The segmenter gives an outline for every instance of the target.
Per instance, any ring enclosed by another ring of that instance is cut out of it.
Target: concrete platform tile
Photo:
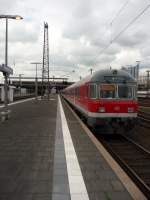
[[[99,179],[103,181],[104,180],[118,180],[118,179],[115,173],[114,174],[112,170],[101,170],[101,174],[99,171],[100,170],[96,170],[96,175]]]
[[[71,200],[89,200],[89,198],[87,194],[71,194]]]
[[[28,194],[16,193],[11,193],[13,194],[9,195],[8,200],[21,200],[19,199],[24,200],[33,200],[33,198],[32,194]]]
[[[110,198],[108,199],[115,200],[132,200],[131,196],[129,195],[130,194],[125,191],[124,192],[122,191],[118,192],[120,191],[116,192],[112,191],[108,191],[108,192],[104,194]]]
[[[66,163],[55,163],[55,164],[54,168],[57,169],[66,169]]]
[[[61,164],[66,164],[66,163],[65,159],[60,159],[62,160],[58,159],[56,160],[55,161],[56,166],[58,164],[63,165]]]
[[[53,179],[53,184],[68,184],[68,176],[62,175],[57,175],[59,176],[54,176]]]
[[[32,199],[33,200],[50,200],[52,195],[51,193],[46,193],[48,194],[33,194]],[[28,200],[27,198],[26,200]]]
[[[2,195],[0,195],[0,199],[3,200],[9,200],[9,195],[8,194],[4,195],[6,194]]]
[[[95,193],[91,192],[93,193],[89,193],[89,199],[92,200],[113,200],[111,199],[110,199],[106,196],[104,192],[93,192]]]
[[[60,161],[60,159],[65,160],[65,154],[61,153],[63,154],[59,153],[61,154],[56,154],[54,159],[57,159],[55,160],[59,159]]]
[[[67,171],[64,169],[59,168],[55,168],[53,174],[53,176],[60,176],[58,175],[63,176],[67,176]]]
[[[125,191],[125,189],[121,182],[117,180],[112,180],[110,181],[115,192],[116,191]]]
[[[95,171],[89,171],[91,172],[87,171],[86,174],[84,172],[84,176],[85,182],[87,182],[95,180],[95,176],[96,178],[97,176],[96,181],[98,178]]]
[[[107,191],[112,191],[113,189],[113,188],[110,182],[108,181],[97,180],[94,180],[90,181],[86,183],[88,190],[88,191],[93,192],[99,192],[104,191],[102,192]]]
[[[63,183],[53,183],[53,193],[65,194],[69,194],[70,192],[69,188],[69,184]]]
[[[31,194],[37,193],[38,194],[42,193],[46,194],[47,193],[51,193],[52,191],[52,183],[49,181],[40,181],[34,180],[36,181],[27,181],[23,183],[22,182],[22,186],[19,190],[18,188],[18,192],[22,192],[22,194],[30,193]]]
[[[69,193],[68,195],[66,194],[61,194],[53,193],[52,196],[52,200],[71,200]]]

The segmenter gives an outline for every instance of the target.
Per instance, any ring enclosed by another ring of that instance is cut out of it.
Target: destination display
[[[121,76],[104,76],[104,80],[108,82],[121,82],[125,81],[125,77]]]

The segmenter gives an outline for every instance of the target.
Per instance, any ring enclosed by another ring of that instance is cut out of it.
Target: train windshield
[[[104,84],[100,85],[100,97],[103,98],[115,98],[116,96],[116,86],[112,84]]]
[[[111,99],[132,99],[136,97],[136,87],[132,85],[131,86],[122,84],[101,84],[99,87],[99,96],[100,98]]]
[[[136,92],[135,87],[133,86],[122,85],[118,85],[118,98],[127,99],[135,98],[136,94],[135,96]]]

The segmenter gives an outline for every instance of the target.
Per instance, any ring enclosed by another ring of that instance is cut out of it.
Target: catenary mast
[[[43,52],[43,58],[42,73],[42,95],[43,99],[45,97],[49,99],[49,88],[50,90],[49,85],[49,46],[48,31],[48,23],[44,22],[44,37]]]

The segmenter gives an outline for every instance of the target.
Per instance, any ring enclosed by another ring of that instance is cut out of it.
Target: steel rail
[[[148,162],[148,166],[144,161],[149,158],[150,161],[150,152],[140,145],[138,144],[134,141],[124,136],[119,134],[119,140],[117,137],[116,142],[116,147],[115,144],[115,140],[111,141],[103,138],[98,138],[109,152],[115,159],[126,172],[138,186],[146,196],[150,199],[150,162]],[[147,177],[147,173],[146,169],[144,174],[144,165],[145,163],[145,165],[149,171],[149,177]],[[140,159],[141,157],[140,163],[136,162],[135,161],[135,156],[138,156]],[[134,154],[134,152],[138,152],[140,154],[136,155]],[[124,140],[128,142],[125,144]],[[142,159],[143,157],[143,161],[142,163]],[[130,150],[132,149],[133,151]],[[119,142],[120,140],[120,144]],[[129,150],[128,148],[129,146]]]

